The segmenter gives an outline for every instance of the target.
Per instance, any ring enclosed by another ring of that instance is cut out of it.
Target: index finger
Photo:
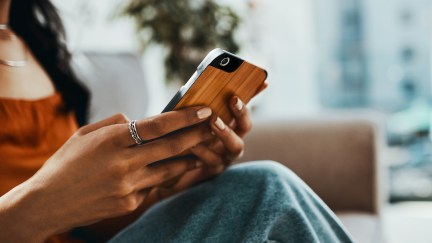
[[[195,107],[187,108],[180,110],[172,111],[160,114],[146,119],[138,120],[136,124],[136,128],[139,136],[144,142],[153,140],[178,130],[195,125],[204,121],[210,117],[212,113],[211,109],[208,107],[198,106],[200,107]],[[129,132],[127,125],[124,130],[125,136],[127,139],[125,142],[127,146],[134,145],[136,144]]]

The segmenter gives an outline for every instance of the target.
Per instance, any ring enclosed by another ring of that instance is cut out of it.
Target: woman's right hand
[[[76,227],[93,223],[103,219],[114,217],[132,212],[142,203],[151,188],[197,167],[196,161],[185,159],[166,162],[153,166],[146,166],[154,162],[172,157],[192,147],[213,137],[208,123],[203,123],[211,116],[211,109],[203,107],[195,107],[182,110],[165,113],[146,119],[137,121],[137,129],[140,136],[143,140],[153,140],[137,147],[129,132],[128,119],[120,114],[97,123],[86,126],[80,129],[54,154],[34,176],[27,181],[0,198],[0,223],[8,214],[10,219],[20,220],[16,224],[27,224],[32,227],[26,230],[36,239],[43,240],[47,237]],[[171,134],[169,133],[198,124],[191,129],[187,129]],[[7,230],[2,226],[3,233]],[[23,232],[14,232],[19,235]],[[12,233],[13,229],[7,232]]]

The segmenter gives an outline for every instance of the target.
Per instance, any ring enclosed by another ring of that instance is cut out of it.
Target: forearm
[[[0,242],[43,242],[52,233],[50,228],[54,231],[50,225],[46,212],[38,207],[38,203],[34,203],[40,195],[39,190],[33,187],[27,182],[26,182],[16,187],[4,195],[0,197],[0,223],[1,227],[0,234]]]

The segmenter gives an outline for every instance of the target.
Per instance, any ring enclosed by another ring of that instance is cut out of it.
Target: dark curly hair
[[[78,124],[83,125],[87,123],[87,119],[90,96],[88,89],[82,84],[75,74],[71,66],[71,55],[67,48],[65,41],[65,31],[61,19],[55,6],[48,0],[11,0],[10,19],[9,23],[11,27],[18,35],[22,37],[33,53],[44,68],[52,80],[57,91],[61,93],[63,99],[65,104],[64,111],[74,111]]]

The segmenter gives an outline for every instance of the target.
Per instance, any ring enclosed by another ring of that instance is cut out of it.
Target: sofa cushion
[[[245,140],[245,157],[240,161],[261,160],[273,160],[282,163],[292,170],[310,186],[329,206],[333,211],[351,210],[372,213],[378,213],[376,161],[375,160],[375,148],[374,127],[370,122],[356,120],[350,121],[325,120],[319,120],[287,121],[289,120],[256,122],[254,128]]]
[[[117,113],[124,113],[132,119],[142,118],[146,116],[149,100],[149,91],[145,79],[139,56],[131,53],[112,53],[87,52],[83,53],[75,53],[73,60],[74,69],[80,78],[91,91],[90,122],[95,122],[104,119]]]

